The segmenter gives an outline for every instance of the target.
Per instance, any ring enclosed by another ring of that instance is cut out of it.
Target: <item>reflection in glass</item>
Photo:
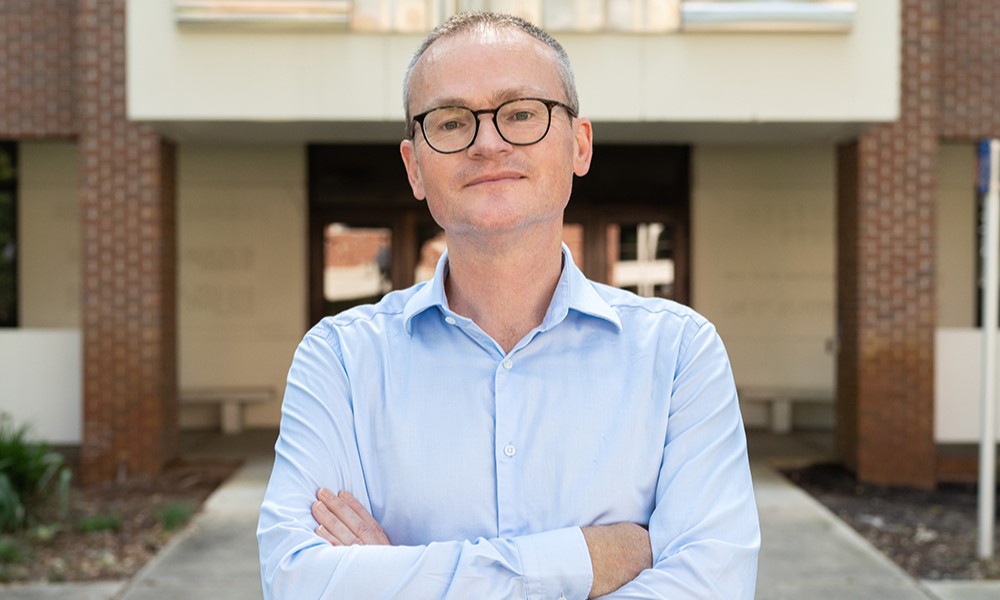
[[[431,235],[428,237],[426,232],[421,231],[421,242],[418,261],[414,273],[414,282],[428,281],[432,279],[438,262],[440,258],[447,248],[447,244],[445,234],[441,229],[435,226],[431,231]]]
[[[379,228],[350,227],[342,223],[332,223],[325,228],[324,241],[324,297],[328,304],[329,314],[334,314],[352,306],[376,301],[393,288],[390,277],[391,261],[391,228]]]
[[[0,327],[12,327],[17,325],[17,279],[16,230],[15,197],[13,191],[0,191]]]
[[[18,327],[17,221],[17,147],[14,143],[0,142],[0,327]]]
[[[617,257],[612,257],[612,284],[632,291],[642,296],[652,296],[672,298],[674,291],[674,269],[672,235],[672,227],[663,223],[641,223],[639,224],[623,224],[618,227],[618,244],[610,244],[613,235],[609,235],[609,247],[618,247]]]

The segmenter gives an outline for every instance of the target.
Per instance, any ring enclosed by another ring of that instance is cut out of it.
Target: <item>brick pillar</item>
[[[81,222],[83,285],[82,296],[84,428],[81,455],[83,478],[90,482],[157,473],[176,450],[176,395],[175,158],[174,149],[146,127],[126,120],[125,0],[79,0],[78,9]]]
[[[942,138],[972,140],[1000,136],[1000,2],[984,2],[980,0],[941,0],[942,32],[941,62],[942,66],[940,83],[942,107],[940,134]]]
[[[892,124],[873,128],[857,141],[838,150],[838,320],[840,339],[837,367],[838,401],[838,448],[843,458],[862,480],[885,484],[929,487],[935,484],[935,444],[933,436],[935,296],[936,202],[935,161],[937,156],[939,0],[902,0],[902,47],[900,120]]]
[[[75,102],[76,71],[74,61],[74,47],[77,0],[4,0],[0,5],[0,138],[20,139],[69,138],[77,133]]]

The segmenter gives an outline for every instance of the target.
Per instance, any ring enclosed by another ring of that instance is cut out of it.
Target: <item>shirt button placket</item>
[[[515,444],[521,409],[517,402],[516,386],[513,379],[514,373],[514,361],[510,358],[503,358],[498,364],[495,375],[496,446],[498,518],[498,532],[500,536],[516,535],[518,524],[524,520],[519,512],[517,499],[519,495],[520,479],[515,458],[519,450]]]

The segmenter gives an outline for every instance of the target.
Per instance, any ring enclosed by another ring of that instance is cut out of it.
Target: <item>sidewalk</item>
[[[824,457],[823,444],[810,444],[808,438],[753,433],[750,442],[751,461],[762,527],[763,542],[756,599],[761,600],[995,600],[1000,599],[1000,582],[916,582],[819,503],[779,475],[772,462],[780,457],[806,460]],[[260,450],[260,441],[223,439],[224,446],[205,446],[206,451],[216,456],[241,454],[250,457],[237,474],[215,492],[196,519],[131,581],[90,584],[58,584],[0,587],[0,596],[14,600],[44,600],[63,598],[94,600],[164,600],[177,598],[215,600],[260,598],[262,594],[258,570],[255,531],[257,514],[271,466],[271,457]]]
[[[820,503],[779,474],[775,465],[804,464],[832,459],[829,434],[784,436],[763,432],[752,432],[749,438],[751,465],[762,530],[762,550],[760,559],[756,600],[1000,600],[1000,582],[916,581]]]

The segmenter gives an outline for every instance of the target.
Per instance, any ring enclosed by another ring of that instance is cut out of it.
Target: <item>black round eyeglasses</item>
[[[552,109],[558,105],[575,118],[577,113],[569,106],[558,101],[535,98],[520,98],[507,101],[492,109],[473,110],[462,106],[441,106],[414,116],[411,125],[411,138],[415,135],[414,126],[419,124],[425,140],[432,149],[443,154],[457,153],[466,149],[474,143],[480,127],[480,114],[493,114],[492,122],[502,139],[513,145],[524,146],[537,143],[545,137],[550,129]]]

